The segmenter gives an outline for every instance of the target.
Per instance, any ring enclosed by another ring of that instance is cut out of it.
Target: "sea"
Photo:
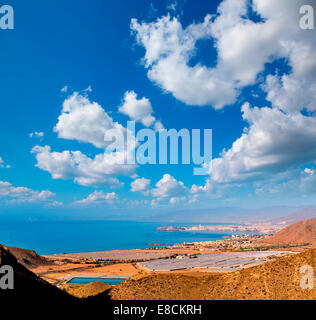
[[[172,232],[162,231],[158,231],[157,227],[168,225],[171,226],[191,226],[195,224],[181,223],[145,222],[123,221],[22,221],[6,222],[0,221],[0,244],[34,250],[40,255],[51,254],[85,252],[142,248],[148,248],[150,243],[157,243],[161,245],[170,245],[178,243],[197,241],[207,241],[218,240],[225,236],[231,236],[231,233],[217,232],[202,232],[198,231],[192,232],[184,231],[186,232],[176,231]],[[217,225],[208,223],[207,225]]]

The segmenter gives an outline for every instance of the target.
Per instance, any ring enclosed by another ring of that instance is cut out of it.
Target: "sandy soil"
[[[141,258],[147,259],[151,259],[170,256],[176,254],[181,254],[214,253],[214,254],[218,253],[213,250],[203,249],[203,250],[192,248],[170,248],[166,249],[164,248],[160,249],[142,249],[120,250],[105,251],[93,252],[89,252],[75,253],[52,255],[48,255],[42,256],[48,259],[53,260],[76,259],[91,259],[98,260],[96,259],[109,260],[124,260]]]
[[[224,273],[196,273],[198,272],[184,273],[180,272],[159,274],[155,273],[137,276],[127,280],[113,287],[109,293],[111,299],[118,300],[138,300],[145,299],[154,300],[165,299],[196,300],[249,300],[279,300],[304,299],[315,300],[316,296],[316,290],[304,290],[300,285],[302,277],[300,270],[301,266],[308,265],[312,266],[315,271],[316,259],[316,248],[302,253],[283,258],[257,266],[234,272]]]
[[[97,296],[96,295],[112,288],[112,286],[107,284],[103,282],[96,281],[91,283],[82,285],[83,284],[65,284],[62,288],[63,290],[72,295],[79,298],[85,298],[93,296]]]
[[[58,284],[63,282],[65,277],[80,275],[89,275],[93,276],[94,274],[113,275],[123,275],[132,276],[139,274],[148,273],[147,269],[135,263],[124,262],[120,263],[103,262],[100,264],[95,263],[95,260],[100,259],[104,259],[108,257],[114,257],[119,261],[131,257],[141,257],[148,260],[172,256],[176,254],[207,254],[205,253],[221,254],[210,250],[203,250],[202,253],[199,249],[181,248],[174,248],[170,249],[145,249],[123,250],[104,251],[98,252],[80,253],[57,255],[46,255],[45,258],[53,263],[50,265],[43,265],[31,268],[30,270],[47,281],[53,284]],[[185,270],[184,273],[191,272],[191,270]],[[107,265],[103,264],[110,263]]]
[[[116,264],[104,266],[94,265],[84,266],[80,266],[71,264],[67,264],[63,266],[58,266],[54,267],[50,266],[41,266],[30,270],[35,273],[47,281],[51,283],[56,284],[61,281],[63,281],[63,278],[70,275],[75,277],[77,275],[88,275],[92,277],[97,274],[108,275],[125,275],[132,276],[143,271],[134,264],[126,263],[119,263],[121,264]]]

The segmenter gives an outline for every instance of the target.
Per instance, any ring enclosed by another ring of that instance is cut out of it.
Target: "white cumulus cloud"
[[[39,191],[35,190],[25,187],[14,187],[11,183],[4,181],[0,181],[0,199],[4,199],[10,203],[53,203],[52,199],[57,195],[48,190]]]
[[[131,28],[135,33],[137,42],[145,47],[146,51],[144,59],[146,68],[148,68],[148,77],[166,91],[172,93],[175,98],[190,105],[214,105],[215,108],[220,108],[227,104],[233,103],[236,97],[236,94],[233,83],[221,72],[214,68],[208,68],[199,64],[192,67],[188,65],[190,58],[193,56],[196,42],[200,39],[211,38],[211,16],[206,16],[204,22],[190,25],[184,30],[181,24],[176,18],[172,18],[168,15],[158,19],[156,22],[148,23],[138,23],[137,19],[132,19]]]
[[[188,191],[186,187],[183,182],[177,180],[172,176],[169,174],[164,174],[162,178],[156,183],[155,188],[152,189],[152,196],[158,200],[162,200],[174,198],[179,197],[186,195]]]
[[[219,14],[212,26],[218,40],[219,57],[223,63],[224,68],[231,71],[233,78],[239,79],[242,86],[251,83],[266,62],[271,62],[277,58],[284,58],[288,65],[289,72],[283,75],[273,74],[267,75],[262,88],[267,94],[266,99],[271,102],[271,107],[253,108],[247,103],[242,106],[242,115],[247,124],[241,137],[235,141],[230,149],[224,150],[220,156],[212,161],[211,172],[211,178],[212,182],[225,183],[247,181],[254,181],[265,178],[274,179],[279,176],[286,180],[295,181],[291,175],[294,170],[316,161],[316,119],[315,115],[316,105],[316,33],[314,29],[307,33],[299,28],[299,9],[305,1],[283,0],[276,1],[270,0],[253,0],[253,9],[263,20],[256,23],[244,21],[245,7],[245,1],[235,1],[225,0],[220,7]],[[282,183],[277,183],[273,180],[271,190],[281,190]],[[278,175],[288,172],[288,178]],[[301,182],[307,178],[302,177]]]
[[[150,179],[142,178],[137,178],[139,179],[135,179],[131,184],[131,192],[143,192],[147,194],[149,190],[151,180]]]
[[[114,121],[97,102],[91,102],[87,96],[75,92],[64,101],[61,115],[58,117],[58,121],[53,131],[57,132],[59,138],[79,141],[93,144],[96,148],[105,148],[109,143],[105,141],[104,137],[107,130],[115,129],[122,132],[122,135],[125,131],[124,128],[118,123]]]
[[[249,128],[247,128],[240,138],[235,141],[230,149],[222,153],[221,157],[213,160],[211,168],[211,177],[213,181],[220,182],[227,182],[262,178],[274,173],[284,171],[288,169],[312,162],[316,160],[316,117],[312,116],[306,116],[301,113],[290,114],[285,113],[278,109],[266,107],[262,108],[253,108],[247,103],[242,106],[243,117],[249,124]]]
[[[89,205],[108,204],[112,204],[117,201],[120,200],[115,192],[107,193],[102,192],[104,191],[94,191],[94,192],[90,194],[87,198],[80,200],[76,201],[75,204],[84,205]]]
[[[72,179],[77,183],[84,186],[102,186],[109,185],[113,187],[117,187],[121,185],[118,176],[129,176],[134,174],[136,165],[127,165],[125,160],[132,151],[136,144],[125,144],[124,139],[119,144],[120,150],[107,150],[106,148],[111,142],[105,140],[108,134],[112,137],[112,133],[120,134],[122,137],[126,137],[128,130],[113,120],[98,103],[90,101],[88,97],[75,92],[64,101],[62,111],[54,130],[58,133],[58,137],[83,142],[89,143],[98,148],[103,148],[105,152],[97,154],[92,158],[79,151],[66,150],[61,152],[54,152],[50,146],[36,146],[32,149],[32,153],[36,155],[37,167],[50,173],[53,179]]]
[[[29,133],[29,137],[31,138],[35,137],[33,138],[43,138],[44,136],[44,132],[38,132],[37,131]]]
[[[249,18],[248,14],[250,1],[246,0],[223,0],[219,6],[216,16],[206,15],[203,22],[191,24],[184,28],[179,20],[168,15],[160,18],[153,22],[139,22],[133,18],[131,22],[131,28],[135,33],[137,42],[145,48],[144,64],[148,71],[148,78],[156,83],[164,90],[173,94],[175,98],[189,105],[210,105],[218,109],[235,102],[241,88],[256,82],[258,74],[264,70],[266,63],[282,57],[289,59],[296,74],[306,74],[307,69],[311,77],[315,76],[316,59],[315,40],[315,32],[305,32],[299,28],[299,7],[304,4],[304,0],[254,0],[252,4],[253,11],[261,17],[261,21],[256,22]],[[192,67],[189,62],[191,58],[196,55],[196,43],[202,39],[209,41],[214,40],[217,53],[217,62],[215,67],[210,67],[197,63]]]
[[[123,104],[119,108],[119,112],[126,115],[130,117],[130,119],[136,121],[140,122],[147,127],[154,126],[154,128],[158,130],[164,128],[161,122],[156,120],[156,118],[152,115],[153,109],[150,101],[148,98],[144,97],[140,99],[137,99],[137,94],[133,91],[126,91],[123,100]]]
[[[109,185],[113,187],[116,187],[121,185],[117,177],[121,175],[131,175],[135,169],[135,165],[128,165],[117,163],[117,157],[120,156],[124,159],[124,153],[108,153],[97,154],[94,158],[90,158],[81,152],[79,151],[73,151],[53,152],[49,146],[36,146],[31,150],[36,156],[37,162],[36,166],[41,169],[47,171],[51,174],[53,179],[73,179],[77,183],[84,186],[98,186]]]

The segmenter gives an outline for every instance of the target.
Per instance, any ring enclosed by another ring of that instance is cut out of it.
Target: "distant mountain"
[[[196,209],[185,209],[149,216],[139,219],[143,221],[165,222],[176,223],[180,222],[187,223],[251,223],[264,222],[269,220],[278,219],[286,215],[292,214],[298,210],[297,208],[289,207],[271,207],[256,209],[248,209],[237,207],[217,207],[219,208]]]
[[[186,209],[168,212],[151,217],[147,218],[151,221],[164,222],[184,222],[191,223],[189,222],[198,223],[224,222],[231,222],[241,217],[247,217],[249,213],[247,210],[235,207],[224,207],[222,208],[196,209]]]
[[[279,223],[285,224],[289,224],[302,220],[316,218],[316,207],[314,206],[309,206],[311,207],[307,207],[296,210],[290,214],[284,216],[278,217],[272,218],[274,219],[269,219],[268,222],[273,223],[271,224],[276,223],[281,224]]]
[[[316,218],[311,219],[300,221],[290,225],[284,228],[272,236],[266,239],[262,240],[262,242],[278,245],[276,244],[307,244],[307,243],[316,245]]]

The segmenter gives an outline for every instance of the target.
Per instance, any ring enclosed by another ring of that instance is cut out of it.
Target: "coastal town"
[[[241,234],[235,235],[227,236],[220,240],[210,241],[205,241],[185,242],[166,246],[155,243],[145,249],[119,250],[80,253],[58,254],[43,256],[48,262],[30,269],[35,273],[50,283],[60,286],[64,285],[73,278],[88,277],[98,278],[107,277],[116,277],[127,278],[152,271],[157,272],[175,271],[190,272],[223,272],[239,270],[260,264],[280,257],[287,256],[299,251],[308,244],[298,244],[268,245],[263,242],[271,236],[270,234]]]
[[[220,225],[204,225],[198,224],[200,225],[196,225],[188,227],[172,226],[168,226],[158,227],[157,230],[162,231],[181,231],[186,232],[184,231],[191,232],[197,231],[204,232],[212,232],[216,231],[227,232],[237,232],[263,234],[271,234],[276,232],[280,230],[280,229],[285,226],[280,224],[276,225]]]

